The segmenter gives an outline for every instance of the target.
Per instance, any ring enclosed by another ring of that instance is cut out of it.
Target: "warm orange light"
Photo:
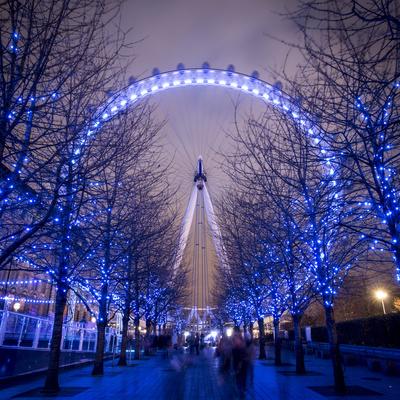
[[[375,291],[375,295],[378,300],[383,300],[387,298],[388,297],[388,293],[385,291],[381,289]]]

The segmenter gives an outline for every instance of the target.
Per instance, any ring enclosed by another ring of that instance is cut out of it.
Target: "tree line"
[[[176,218],[175,192],[169,184],[166,172],[169,161],[161,152],[160,133],[163,123],[156,121],[152,107],[146,103],[136,104],[133,110],[124,111],[110,121],[103,116],[112,101],[119,101],[119,90],[127,86],[126,70],[131,60],[132,44],[126,41],[126,33],[118,28],[121,1],[44,0],[40,1],[11,1],[0,4],[1,53],[0,58],[0,269],[7,269],[11,263],[41,276],[45,274],[55,288],[55,312],[50,348],[49,364],[44,389],[48,392],[59,391],[58,376],[64,315],[70,293],[74,293],[96,319],[97,343],[93,374],[102,374],[106,327],[118,311],[122,313],[122,345],[120,365],[126,365],[128,323],[132,319],[138,337],[139,321],[145,318],[148,330],[164,322],[170,313],[179,311],[179,305],[184,295],[185,271],[176,268],[179,234]]]
[[[297,26],[300,39],[298,43],[283,43],[303,56],[294,76],[282,71],[279,76],[283,83],[276,84],[277,93],[281,94],[281,104],[267,107],[266,113],[259,118],[250,117],[233,132],[234,151],[225,157],[225,168],[231,179],[230,193],[219,202],[219,215],[228,266],[221,266],[218,279],[224,289],[219,295],[220,313],[246,330],[257,320],[260,334],[260,358],[265,358],[264,316],[272,315],[275,334],[275,363],[280,364],[279,320],[285,311],[291,315],[294,326],[296,357],[296,372],[305,373],[301,331],[301,319],[311,302],[319,301],[324,310],[336,391],[343,394],[346,388],[334,318],[334,306],[337,295],[350,271],[365,264],[367,256],[381,262],[392,262],[394,279],[399,281],[400,259],[400,182],[399,178],[400,158],[399,108],[400,70],[400,9],[393,0],[377,1],[311,1],[301,0],[296,9],[286,15]]]

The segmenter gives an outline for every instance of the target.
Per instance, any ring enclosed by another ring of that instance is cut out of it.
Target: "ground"
[[[118,367],[110,361],[106,363],[105,373],[103,377],[90,377],[90,366],[62,372],[60,381],[63,389],[57,399],[86,400],[94,399],[99,400],[146,399],[159,400],[198,400],[235,400],[238,396],[232,376],[223,379],[218,370],[218,359],[213,356],[212,350],[206,350],[199,356],[174,356],[170,359],[165,359],[164,355],[160,354],[137,361],[131,361],[129,367]],[[306,376],[292,376],[294,368],[293,354],[284,352],[285,365],[278,368],[274,366],[271,360],[254,362],[254,384],[247,387],[246,399],[259,400],[286,400],[349,399],[353,400],[366,399],[370,400],[377,399],[394,400],[400,398],[400,377],[387,377],[380,373],[372,372],[363,367],[348,367],[345,372],[348,385],[352,387],[349,395],[338,397],[331,394],[329,388],[332,382],[330,361],[318,359],[313,356],[307,356],[306,365],[310,373]],[[43,398],[38,390],[43,382],[43,377],[28,382],[0,390],[0,399],[34,399]]]

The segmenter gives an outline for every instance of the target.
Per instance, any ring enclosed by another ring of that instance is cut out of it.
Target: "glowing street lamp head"
[[[232,327],[228,327],[226,330],[226,333],[227,337],[231,337],[233,333],[233,329]]]
[[[388,297],[388,293],[385,291],[381,289],[379,289],[375,291],[375,295],[378,300],[383,300],[387,298]]]
[[[22,305],[18,302],[14,303],[13,308],[15,312],[16,310],[16,312],[20,310],[21,306]]]

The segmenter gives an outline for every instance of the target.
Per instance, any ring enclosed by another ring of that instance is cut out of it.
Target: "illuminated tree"
[[[87,212],[89,201],[86,190],[92,178],[107,162],[106,158],[100,160],[93,155],[94,130],[99,124],[103,105],[107,104],[109,96],[105,91],[116,84],[116,76],[123,75],[119,55],[124,43],[123,35],[104,34],[119,9],[119,2],[100,3],[71,1],[63,2],[47,1],[41,2],[12,2],[2,4],[1,14],[6,22],[1,24],[2,56],[1,151],[2,238],[0,261],[2,265],[12,257],[28,262],[40,272],[46,272],[56,288],[55,313],[45,391],[54,392],[58,390],[58,372],[63,316],[69,290],[75,285],[82,269],[85,253],[90,252],[91,244],[81,230],[83,220],[91,217]],[[36,242],[30,241],[36,236]]]
[[[45,0],[40,2],[28,1],[11,1],[0,3],[0,36],[1,40],[0,69],[0,269],[27,243],[41,234],[41,230],[51,219],[59,199],[63,196],[63,173],[59,159],[59,149],[68,145],[71,134],[59,143],[59,133],[63,126],[65,100],[74,95],[76,89],[93,77],[88,67],[97,58],[96,49],[101,53],[102,45],[95,44],[94,36],[100,37],[104,24],[103,17],[111,18],[118,9],[118,3],[111,0],[105,8],[98,2],[69,0],[61,2],[53,0]],[[79,74],[84,68],[87,75]]]
[[[219,207],[219,219],[222,232],[222,237],[226,253],[226,258],[229,262],[228,267],[222,266],[220,272],[222,276],[221,280],[226,284],[221,296],[226,296],[224,300],[228,314],[237,324],[244,322],[243,316],[247,314],[243,309],[251,310],[252,316],[258,323],[259,331],[259,359],[266,359],[265,344],[264,318],[268,310],[267,300],[269,296],[268,277],[270,269],[265,267],[270,263],[267,253],[264,253],[264,245],[260,237],[260,233],[257,229],[257,225],[253,225],[251,216],[253,211],[250,202],[244,197],[232,193],[221,201]]]
[[[230,165],[235,181],[247,191],[267,200],[280,195],[286,198],[286,209],[290,211],[289,220],[279,222],[284,229],[287,222],[291,223],[290,228],[295,229],[298,239],[301,240],[307,268],[303,282],[307,282],[307,276],[313,277],[314,289],[324,308],[335,379],[335,386],[338,391],[344,391],[344,380],[333,314],[333,307],[336,294],[348,272],[355,265],[360,254],[365,253],[365,241],[353,230],[349,228],[347,223],[353,219],[353,210],[349,208],[344,198],[350,184],[345,171],[333,164],[332,157],[324,148],[317,144],[304,128],[302,120],[292,115],[271,110],[266,117],[258,121],[250,120],[246,130],[237,132],[238,153]],[[279,183],[271,187],[271,178]]]
[[[103,358],[105,342],[105,333],[107,325],[114,316],[110,311],[111,304],[117,300],[112,298],[124,274],[123,272],[125,252],[125,230],[130,221],[132,209],[127,194],[131,192],[137,180],[141,180],[143,176],[138,166],[146,163],[148,158],[154,156],[160,125],[152,122],[151,110],[144,106],[139,106],[130,112],[122,113],[102,129],[97,135],[96,140],[93,144],[92,154],[102,154],[102,162],[107,161],[86,186],[84,198],[88,199],[84,217],[80,223],[81,231],[88,231],[88,240],[91,245],[91,251],[86,257],[84,270],[80,277],[81,286],[90,292],[98,305],[96,356],[92,375],[103,375]]]
[[[304,37],[299,47],[309,61],[300,69],[295,81],[290,83],[302,99],[302,108],[310,111],[326,133],[321,139],[330,152],[334,154],[333,163],[348,171],[352,184],[347,197],[348,203],[358,214],[351,222],[351,228],[370,239],[374,251],[388,251],[392,254],[396,270],[397,279],[400,280],[400,212],[399,205],[400,183],[399,177],[400,157],[398,126],[400,109],[399,105],[400,73],[399,55],[400,17],[398,3],[392,0],[371,0],[366,1],[348,0],[344,1],[302,1],[298,9],[290,15]]]
[[[118,292],[122,302],[123,322],[121,351],[119,365],[126,366],[126,355],[128,324],[132,316],[135,328],[136,348],[135,357],[140,358],[139,336],[140,338],[139,325],[141,318],[145,318],[148,328],[155,327],[162,314],[167,312],[177,304],[184,287],[184,271],[180,265],[177,269],[175,263],[178,241],[177,228],[175,224],[176,216],[172,203],[174,192],[169,190],[166,169],[156,167],[160,165],[159,153],[153,152],[146,162],[141,164],[136,173],[139,179],[135,179],[129,193],[129,217],[124,229],[124,255]]]

